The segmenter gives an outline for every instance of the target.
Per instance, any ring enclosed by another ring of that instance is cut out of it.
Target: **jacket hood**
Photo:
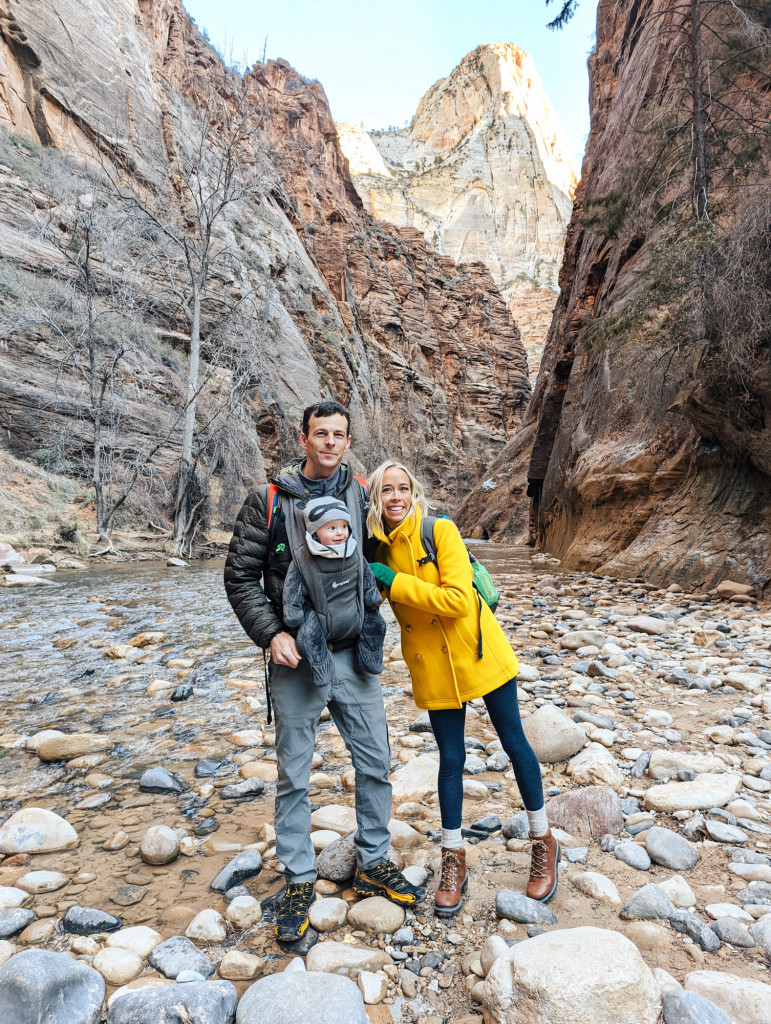
[[[296,498],[311,498],[312,496],[307,490],[301,476],[302,468],[305,464],[305,459],[283,468],[270,480],[281,490]],[[332,493],[336,496],[344,492],[354,478],[353,471],[349,464],[342,463],[339,468],[340,480]]]

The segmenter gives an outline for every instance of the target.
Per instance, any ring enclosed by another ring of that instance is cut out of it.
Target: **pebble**
[[[221,914],[213,908],[206,908],[198,913],[189,924],[185,932],[186,937],[192,940],[207,943],[216,943],[224,941],[227,935],[227,930],[225,922]]]
[[[651,865],[651,859],[645,848],[635,843],[629,843],[621,842],[616,845],[613,851],[616,858],[629,866],[642,871],[646,871],[650,869]]]
[[[540,925],[551,925],[557,923],[557,917],[547,906],[520,893],[505,889],[501,889],[496,893],[495,902],[496,914],[500,917],[506,918],[515,922]]]
[[[261,903],[246,892],[231,899],[225,912],[225,918],[241,930],[249,929],[262,920],[263,913]]]
[[[684,933],[702,948],[705,952],[713,952],[720,948],[721,941],[713,929],[700,920],[693,914],[684,909],[676,909],[669,919],[671,926],[677,931]]]
[[[645,848],[652,861],[671,870],[683,871],[693,868],[701,858],[698,849],[684,837],[668,829],[655,826],[645,831]]]
[[[617,834],[623,827],[624,820],[619,797],[611,788],[603,786],[590,786],[580,790],[560,795],[547,802],[546,809],[550,825],[577,837],[598,839],[607,834]],[[504,829],[504,836],[509,825],[508,821]]]
[[[584,894],[606,905],[619,905],[621,901],[617,887],[612,880],[601,874],[594,872],[585,872],[572,876],[571,881],[572,885]]]
[[[733,1024],[729,1017],[712,1002],[694,993],[680,990],[667,992],[664,996],[662,1006],[662,1012],[664,1024]]]
[[[401,907],[380,896],[364,898],[352,906],[348,912],[348,922],[353,927],[372,933],[392,933],[398,930],[404,923],[405,913]]]
[[[154,948],[149,958],[150,965],[161,974],[168,978],[175,979],[184,970],[194,970],[200,973],[204,978],[210,978],[214,973],[214,968],[211,962],[193,943],[190,939],[183,936],[177,935],[166,940]]]
[[[726,843],[746,843],[749,837],[746,832],[735,826],[720,821],[708,820],[705,823],[706,829],[711,838],[717,842]]]
[[[745,925],[731,916],[716,919],[713,923],[711,927],[721,941],[737,947],[746,948],[754,948],[755,942]]]
[[[309,919],[312,926],[320,932],[329,932],[337,930],[345,924],[348,913],[348,905],[345,900],[332,897],[318,899],[312,904],[309,913]]]
[[[145,771],[140,778],[139,785],[139,791],[153,793],[165,793],[178,794],[186,791],[188,787],[178,776],[162,766],[157,766]]]
[[[152,826],[145,832],[140,844],[140,856],[147,863],[153,865],[163,865],[171,862],[179,856],[180,848],[180,843],[176,833],[167,826]]]
[[[236,855],[217,875],[209,887],[214,891],[223,893],[232,888],[261,873],[263,866],[262,855],[256,850],[244,850]]]
[[[111,932],[116,931],[120,928],[122,923],[121,919],[99,909],[74,906],[68,909],[63,920],[63,927],[65,932],[81,935],[89,935],[101,932]]]
[[[94,958],[92,965],[103,977],[108,984],[115,985],[124,985],[135,979],[142,972],[144,965],[141,957],[124,949],[116,948],[106,948],[99,951]]]
[[[669,919],[677,911],[672,902],[663,890],[657,885],[649,883],[636,892],[628,899],[619,912],[621,918],[628,920],[656,920]]]
[[[583,747],[586,740],[583,730],[565,713],[551,704],[544,704],[523,722],[525,734],[540,763],[552,763],[565,760],[573,755]]]
[[[218,972],[221,978],[233,981],[251,980],[259,976],[265,969],[265,961],[259,956],[237,950],[231,950],[223,957],[218,966]]]
[[[312,946],[306,957],[306,968],[308,972],[341,973],[355,972],[361,970],[369,970],[375,972],[385,966],[393,963],[390,956],[379,948],[357,946],[350,943],[327,940]]]
[[[161,935],[150,927],[140,925],[122,929],[109,935],[104,943],[107,948],[118,948],[134,954],[142,958],[146,959],[161,941]]]

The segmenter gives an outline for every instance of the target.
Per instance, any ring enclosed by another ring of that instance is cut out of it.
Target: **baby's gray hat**
[[[307,532],[312,535],[321,527],[327,523],[337,520],[345,520],[351,528],[351,517],[346,505],[340,499],[333,496],[329,495],[312,499],[306,504],[304,515]]]

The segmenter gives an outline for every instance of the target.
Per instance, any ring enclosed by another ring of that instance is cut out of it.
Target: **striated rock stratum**
[[[252,147],[265,184],[258,203],[245,204],[227,221],[226,238],[238,251],[238,272],[217,282],[224,298],[247,290],[259,296],[259,308],[244,334],[260,358],[259,386],[245,402],[228,441],[237,440],[222,493],[221,514],[226,523],[246,490],[295,449],[298,412],[313,399],[334,394],[353,409],[354,451],[368,467],[387,454],[406,457],[440,489],[449,480],[452,494],[468,488],[491,453],[500,450],[517,425],[530,397],[526,356],[512,315],[483,262],[437,254],[417,229],[391,227],[372,221],[353,188],[323,90],[280,60],[256,66],[245,78],[248,98],[260,112],[260,131]],[[51,147],[95,164],[106,149],[116,152],[140,188],[157,177],[181,125],[192,124],[202,82],[228,96],[233,78],[186,14],[180,0],[4,0],[0,5],[0,122],[13,162],[0,164],[0,255],[21,271],[40,274],[57,268],[57,250],[33,234],[37,211],[50,205],[45,182],[28,171]],[[77,448],[90,431],[84,386],[62,363],[54,337],[42,330],[15,335],[13,346],[0,347],[0,442],[20,458],[58,446]],[[142,385],[142,397],[122,410],[122,437],[126,448],[138,450],[165,429],[181,387],[185,358],[185,327],[155,280],[143,284],[155,297],[155,318],[148,325],[158,339],[128,365]],[[178,439],[156,457],[159,493],[166,487],[178,453]],[[203,305],[203,341],[215,324],[219,309],[215,300]],[[232,383],[224,366],[211,387],[225,394]],[[201,396],[202,417],[210,396]]]
[[[596,49],[590,57],[591,130],[566,241],[557,302],[531,404],[522,427],[489,469],[486,480],[469,497],[458,514],[465,527],[480,526],[487,536],[531,539],[562,559],[563,565],[624,577],[642,576],[658,583],[713,584],[724,577],[748,582],[763,591],[771,580],[771,368],[767,344],[744,374],[744,394],[730,390],[728,361],[723,370],[697,350],[673,350],[652,330],[645,341],[629,341],[622,331],[598,346],[581,341],[581,329],[594,319],[619,311],[640,293],[662,232],[657,227],[606,232],[589,216],[592,203],[629,182],[647,138],[638,128],[641,109],[655,100],[665,110],[676,101],[675,86],[660,71],[671,63],[679,39],[662,0],[623,5],[603,0],[598,9]],[[759,89],[756,102],[769,105]]]
[[[484,44],[466,56],[447,78],[439,80],[424,94],[409,128],[370,132],[345,122],[337,125],[341,145],[365,208],[378,220],[419,229],[433,248],[460,263],[482,261],[489,269],[521,327],[533,370],[537,368],[553,306],[576,178],[566,139],[530,56],[513,43]]]

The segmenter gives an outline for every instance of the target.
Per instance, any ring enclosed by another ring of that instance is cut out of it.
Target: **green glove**
[[[374,563],[369,563],[372,571],[377,581],[387,588],[390,588],[396,575],[396,572],[383,563],[376,562]]]

